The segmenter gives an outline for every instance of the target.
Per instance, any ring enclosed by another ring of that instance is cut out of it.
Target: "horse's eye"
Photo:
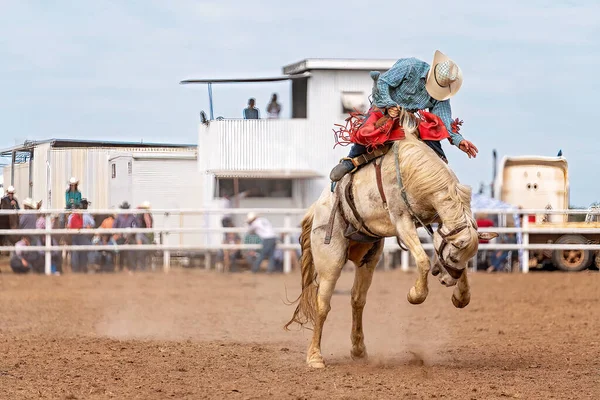
[[[460,261],[458,260],[457,259],[453,257],[449,257],[449,260],[454,263],[458,263]]]

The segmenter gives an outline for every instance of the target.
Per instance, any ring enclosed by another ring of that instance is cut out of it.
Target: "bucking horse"
[[[454,307],[461,308],[468,306],[471,297],[467,273],[467,263],[477,252],[479,238],[490,239],[498,235],[494,233],[479,233],[471,211],[471,188],[461,184],[446,163],[417,137],[417,118],[409,113],[399,121],[405,132],[405,139],[393,142],[385,154],[339,181],[334,189],[326,188],[320,197],[309,209],[303,220],[300,241],[302,250],[301,263],[302,292],[297,300],[298,304],[286,328],[295,323],[301,326],[308,324],[313,325],[313,336],[307,352],[307,362],[311,367],[323,368],[325,364],[321,351],[321,340],[324,324],[330,309],[330,301],[344,264],[350,259],[357,266],[351,294],[352,318],[351,343],[351,355],[353,359],[363,359],[367,357],[363,331],[362,316],[374,271],[383,251],[384,237],[394,237],[411,252],[416,261],[418,272],[416,281],[407,294],[408,301],[413,304],[423,304],[428,294],[428,275],[430,271],[446,286],[454,286],[451,299]],[[428,228],[433,238],[435,252],[433,268],[419,238],[416,228],[421,225]],[[437,229],[434,233],[430,226],[437,222]]]

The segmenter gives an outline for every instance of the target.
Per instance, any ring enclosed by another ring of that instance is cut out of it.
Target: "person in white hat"
[[[1,204],[0,208],[3,209],[20,209],[20,207],[18,201],[15,196],[15,189],[12,185],[7,188],[6,195],[2,197],[1,201],[0,199]]]
[[[69,181],[69,186],[65,194],[66,208],[71,209],[77,207],[81,205],[82,195],[78,188],[79,180],[72,176]]]
[[[406,58],[398,60],[389,70],[382,74],[376,70],[370,74],[374,82],[372,95],[373,106],[363,120],[358,123],[356,128],[342,129],[339,142],[347,141],[343,135],[350,138],[349,142],[354,143],[347,158],[343,159],[331,172],[330,177],[333,182],[338,181],[346,174],[369,162],[380,154],[372,151],[390,140],[401,140],[405,133],[392,121],[404,111],[411,113],[419,111],[429,110],[430,114],[421,113],[431,119],[428,121],[439,128],[431,131],[431,137],[419,125],[420,138],[445,161],[447,160],[440,141],[446,138],[470,157],[476,157],[478,150],[474,144],[462,137],[458,131],[462,121],[453,121],[449,99],[457,93],[462,85],[463,79],[461,70],[456,63],[439,51],[436,51],[431,65],[417,58]],[[389,122],[388,129],[380,129],[384,124]],[[370,151],[370,157],[359,157]]]
[[[257,273],[263,260],[267,259],[269,260],[268,265],[267,272],[271,273],[275,271],[276,260],[274,256],[277,242],[277,237],[270,222],[266,218],[260,217],[255,212],[249,212],[247,216],[248,231],[255,234],[260,237],[262,246],[262,248],[252,267],[252,272]]]

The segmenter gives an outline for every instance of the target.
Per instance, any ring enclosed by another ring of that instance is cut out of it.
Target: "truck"
[[[562,156],[553,157],[537,156],[506,156],[501,160],[494,182],[494,196],[502,201],[524,209],[538,209],[557,210],[569,209],[569,180],[567,160]],[[585,222],[570,221],[568,215],[550,214],[527,215],[530,228],[561,228],[571,231],[570,233],[529,233],[529,243],[534,244],[554,243],[559,244],[577,244],[600,243],[600,234],[585,234],[576,232],[584,228],[600,228],[600,222],[595,218],[588,217]],[[566,271],[579,271],[589,268],[592,264],[600,268],[600,255],[599,251],[572,249],[574,250],[542,250],[530,251],[529,268],[539,268],[551,263],[558,269]]]

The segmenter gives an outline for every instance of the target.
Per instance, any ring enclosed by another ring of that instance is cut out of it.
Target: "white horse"
[[[376,167],[366,165],[352,176],[347,176],[339,182],[334,195],[329,188],[324,190],[320,198],[311,206],[302,222],[301,247],[302,292],[296,310],[286,328],[295,323],[302,325],[310,323],[314,326],[313,336],[307,354],[307,364],[322,369],[325,365],[321,352],[321,340],[324,323],[330,308],[330,300],[344,264],[349,259],[356,264],[354,283],[351,294],[352,315],[351,352],[353,359],[362,359],[367,356],[362,325],[362,315],[374,270],[383,250],[383,237],[396,237],[404,243],[416,260],[418,271],[416,282],[406,296],[411,304],[421,304],[428,295],[428,274],[430,270],[430,261],[418,238],[416,219],[426,225],[431,222],[440,222],[438,229],[432,236],[436,255],[432,272],[445,286],[455,286],[452,296],[454,306],[461,309],[470,303],[470,292],[466,269],[467,263],[477,252],[479,238],[491,239],[498,234],[479,234],[470,207],[471,189],[459,183],[455,175],[431,149],[417,138],[414,118],[403,118],[403,125],[406,135],[405,139],[394,143],[394,152],[390,151],[381,159],[381,186],[377,184]],[[349,224],[376,237],[371,244],[349,239],[345,234]],[[348,193],[353,197],[354,211],[342,194],[351,183]],[[338,214],[332,217],[333,209]]]

